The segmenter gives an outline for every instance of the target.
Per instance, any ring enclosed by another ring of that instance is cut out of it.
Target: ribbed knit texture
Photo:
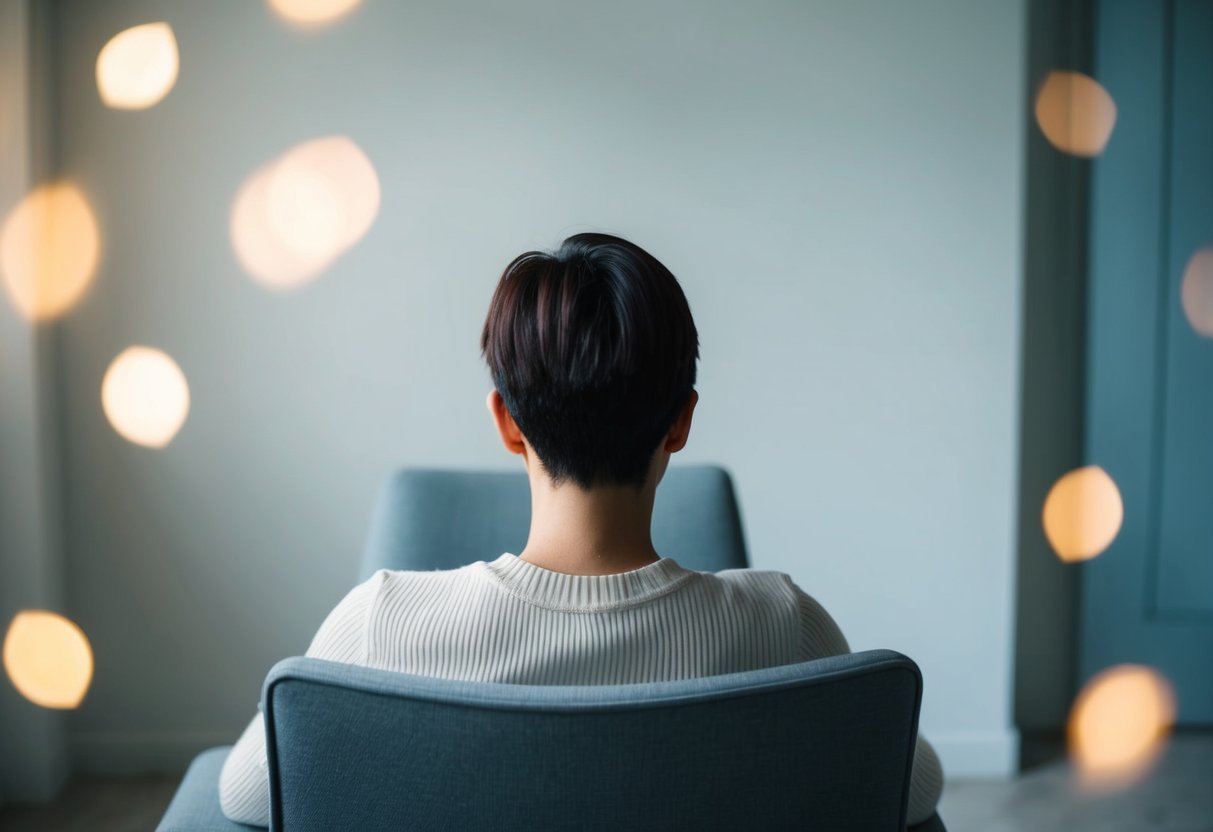
[[[570,575],[547,570],[507,553],[492,562],[479,562],[454,570],[423,572],[381,570],[349,593],[323,622],[306,654],[311,657],[421,675],[460,680],[543,685],[605,685],[682,679],[745,671],[849,652],[848,644],[831,616],[784,573],[743,569],[711,573],[690,571],[668,557],[634,571],[602,576]],[[226,815],[236,821],[265,826],[270,820],[263,723],[259,712],[238,740],[220,776],[220,801]],[[921,738],[917,746],[908,819],[913,823],[931,816],[942,789],[942,772],[934,750]]]

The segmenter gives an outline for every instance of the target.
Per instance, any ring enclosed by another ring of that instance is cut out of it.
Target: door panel
[[[1151,551],[1157,577],[1154,607],[1159,617],[1213,615],[1213,458],[1213,342],[1191,327],[1180,304],[1180,289],[1186,264],[1200,247],[1213,245],[1213,1],[1185,0],[1175,7],[1169,175],[1169,237],[1166,255],[1168,291],[1165,310],[1167,339],[1160,362],[1165,394],[1156,542]]]
[[[1102,0],[1096,12],[1096,76],[1118,104],[1117,126],[1104,154],[1093,163],[1088,318],[1087,460],[1104,467],[1121,488],[1125,512],[1121,532],[1106,553],[1083,565],[1079,681],[1110,665],[1129,662],[1154,665],[1175,684],[1181,723],[1213,724],[1213,340],[1199,336],[1186,321],[1179,293],[1184,269],[1195,250],[1213,243],[1213,0],[1150,1]]]

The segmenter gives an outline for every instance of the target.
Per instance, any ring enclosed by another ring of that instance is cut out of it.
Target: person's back
[[[848,651],[836,627],[802,627],[802,621],[821,620],[815,604],[800,593],[785,574],[738,569],[714,574],[687,570],[670,558],[626,573],[598,576],[571,575],[548,571],[507,553],[490,562],[479,562],[454,570],[425,573],[382,570],[351,593],[308,653],[380,669],[469,681],[551,685],[599,685],[674,680],[750,670]]]
[[[326,618],[306,653],[311,657],[457,680],[552,685],[622,684],[713,676],[850,652],[846,640],[830,615],[784,573],[745,569],[711,573],[691,571],[653,550],[650,533],[653,498],[671,455],[685,445],[698,395],[693,388],[699,341],[686,299],[672,274],[646,252],[619,238],[588,233],[570,238],[555,255],[527,252],[507,266],[494,296],[480,342],[496,385],[487,402],[505,449],[524,457],[532,491],[531,528],[525,549],[449,571],[421,572],[381,570],[351,591]],[[220,781],[220,804],[233,821],[268,824],[268,791],[261,715],[254,717],[224,765]],[[913,823],[931,816],[942,787],[942,771],[928,743],[919,740],[911,787],[909,818]]]

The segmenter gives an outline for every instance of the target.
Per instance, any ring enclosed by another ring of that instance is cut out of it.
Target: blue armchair
[[[634,685],[561,687],[459,682],[297,658],[280,661],[266,679],[261,699],[266,725],[273,829],[288,832],[315,830],[495,830],[742,829],[903,830],[921,691],[920,671],[910,659],[890,651],[870,651],[724,676]],[[223,818],[217,803],[217,779],[227,748],[208,750],[196,760],[158,829],[164,832],[248,829]],[[943,830],[936,817],[916,830]]]

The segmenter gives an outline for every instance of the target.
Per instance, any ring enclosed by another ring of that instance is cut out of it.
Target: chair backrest
[[[493,560],[504,552],[521,553],[527,539],[530,521],[530,492],[526,472],[405,468],[392,475],[381,489],[362,563],[362,580],[380,568],[414,570],[452,569],[480,560]],[[653,537],[655,549],[689,569],[708,572],[749,566],[734,488],[728,472],[719,466],[670,466],[658,487],[654,504]]]
[[[921,675],[911,659],[883,649],[709,678],[614,686],[539,686],[451,681],[302,658],[285,659],[272,669],[262,691],[270,782],[272,829],[281,832],[342,829],[377,830],[683,830],[780,829],[890,832],[903,829],[921,693]]]

